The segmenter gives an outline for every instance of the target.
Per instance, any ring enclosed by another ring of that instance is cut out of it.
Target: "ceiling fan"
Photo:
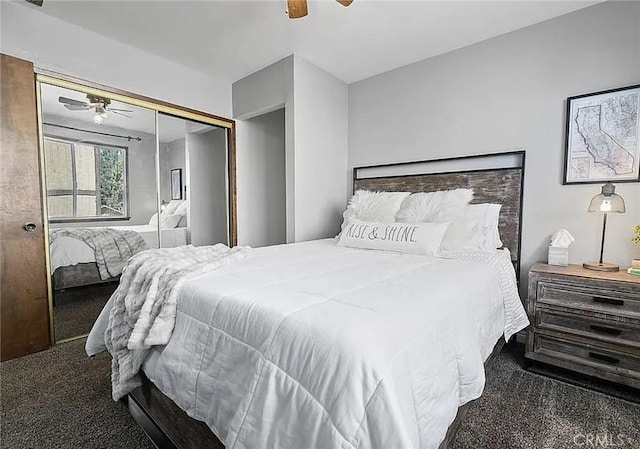
[[[287,0],[287,13],[290,19],[294,19],[301,18],[308,15],[308,9],[307,0]],[[354,0],[335,0],[339,3],[346,7],[350,5]]]
[[[93,109],[95,113],[94,118],[94,122],[101,125],[103,121],[107,116],[107,112],[109,112],[129,118],[133,118],[126,113],[132,113],[132,110],[113,108],[110,107],[111,100],[110,99],[90,94],[87,94],[87,102],[85,102],[61,96],[57,99],[66,108],[73,111],[80,110],[89,110]]]

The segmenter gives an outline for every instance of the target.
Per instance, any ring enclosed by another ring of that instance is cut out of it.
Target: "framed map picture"
[[[563,184],[615,182],[640,182],[640,123],[639,119],[640,103],[640,85],[626,87],[567,98],[567,115],[564,177]]]

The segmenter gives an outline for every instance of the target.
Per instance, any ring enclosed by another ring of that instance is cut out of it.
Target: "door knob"
[[[31,222],[27,222],[22,225],[23,229],[28,232],[33,232],[36,230],[37,226],[35,223]]]

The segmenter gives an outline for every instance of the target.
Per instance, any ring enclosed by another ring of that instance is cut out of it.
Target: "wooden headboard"
[[[474,190],[474,198],[472,203],[497,203],[502,204],[499,220],[499,228],[501,239],[505,247],[509,248],[516,272],[519,280],[522,225],[521,227],[525,150],[518,151],[451,158],[370,166],[354,167],[353,172],[353,190],[416,192],[428,192],[461,188],[470,188]]]

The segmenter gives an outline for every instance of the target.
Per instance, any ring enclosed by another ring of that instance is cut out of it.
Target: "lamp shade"
[[[626,211],[624,200],[621,196],[615,193],[615,187],[611,182],[607,182],[602,188],[601,193],[593,197],[590,202],[588,210],[590,212],[603,212],[607,213],[611,212],[620,213],[625,213]]]

